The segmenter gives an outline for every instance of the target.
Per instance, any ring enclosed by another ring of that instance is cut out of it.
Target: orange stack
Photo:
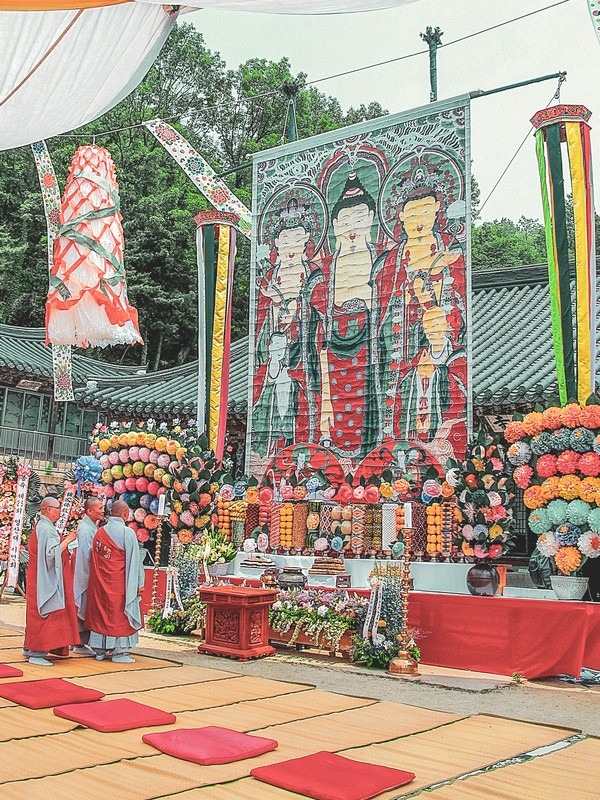
[[[231,524],[231,518],[229,510],[232,501],[226,500],[219,496],[218,499],[218,506],[217,510],[218,516],[218,529],[227,540],[230,540],[232,531]]]
[[[440,503],[432,503],[426,510],[427,532],[427,543],[426,548],[428,553],[432,554],[441,552],[443,548],[442,533],[442,507]]]

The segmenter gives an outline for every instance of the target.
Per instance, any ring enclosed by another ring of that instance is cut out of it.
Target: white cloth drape
[[[176,20],[177,15],[166,11],[161,5],[135,3],[83,10],[28,12],[2,12],[0,16],[0,150],[21,146],[72,130],[97,118],[114,106],[137,86],[153,63]]]
[[[416,0],[185,0],[184,6],[197,8],[268,13],[306,15],[315,15],[375,11],[405,5]],[[137,2],[154,4],[164,2],[164,0],[135,0]]]

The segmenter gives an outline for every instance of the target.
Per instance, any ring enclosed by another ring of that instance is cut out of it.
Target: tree
[[[531,220],[525,220],[525,227],[522,226],[522,220],[516,224],[507,218],[503,218],[472,227],[472,264],[474,270],[486,270],[540,263],[546,258],[543,226],[538,222]]]

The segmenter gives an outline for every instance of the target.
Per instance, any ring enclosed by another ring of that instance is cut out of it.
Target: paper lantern
[[[135,520],[139,523],[143,523],[147,516],[147,512],[144,508],[139,508],[135,510],[134,515]]]
[[[102,474],[102,479],[103,483],[108,484],[112,482],[113,478],[112,474],[110,469],[105,469]]]
[[[129,453],[130,459],[133,463],[139,460],[139,449],[140,449],[137,445],[129,448]]]
[[[135,482],[135,489],[140,492],[143,493],[147,492],[149,480],[145,477],[138,477]]]
[[[155,470],[155,465],[151,463],[147,463],[145,466],[144,471],[144,475],[149,478],[152,478],[153,475]]]
[[[128,463],[130,459],[129,453],[129,449],[128,448],[124,448],[119,451],[118,455],[119,457],[119,461],[123,464]]]
[[[150,459],[150,450],[146,447],[141,447],[139,451],[139,457],[142,462],[147,463]]]
[[[164,469],[168,467],[171,462],[170,456],[166,453],[159,453],[157,461],[158,466]]]
[[[136,461],[133,465],[133,474],[136,476],[141,476],[144,474],[144,470],[145,464],[141,461]]]
[[[149,461],[152,463],[157,464],[159,460],[160,453],[157,450],[153,449],[150,452]]]
[[[130,477],[125,479],[125,487],[127,491],[135,491],[136,487],[136,478],[132,477]]]
[[[140,506],[146,510],[150,508],[150,504],[152,500],[152,497],[148,494],[143,494],[140,499]]]
[[[103,470],[105,470],[110,467],[111,463],[107,454],[103,454],[100,458],[99,460],[100,466],[101,466]],[[107,440],[103,440],[101,441],[105,441]]]
[[[61,230],[54,243],[54,256],[46,308],[47,341],[61,345],[104,347],[109,345],[141,343],[136,310],[128,303],[123,258],[124,244],[117,182],[113,161],[108,151],[95,145],[82,145],[76,152],[72,161],[61,203],[60,220]]]
[[[131,463],[127,463],[123,465],[123,475],[126,479],[133,476],[133,466]]]
[[[112,476],[116,479],[121,479],[123,474],[123,470],[122,466],[117,464],[118,465],[113,465],[111,468],[111,472]]]
[[[156,496],[158,492],[159,486],[159,484],[155,481],[151,481],[148,485],[147,490],[150,495]]]
[[[117,494],[122,494],[125,492],[126,488],[125,481],[121,479],[115,481],[114,486],[114,492]]]
[[[117,451],[113,451],[108,454],[109,462],[111,465],[115,465],[119,463],[119,456]]]

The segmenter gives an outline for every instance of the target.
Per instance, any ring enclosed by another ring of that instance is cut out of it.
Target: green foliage
[[[542,224],[537,221],[522,217],[517,223],[505,218],[491,222],[485,222],[472,228],[472,259],[473,269],[480,270],[486,270],[540,263],[545,261],[546,257],[544,228]]]
[[[175,610],[163,620],[162,609],[153,612],[148,616],[146,624],[148,628],[156,633],[168,635],[188,635],[192,632],[204,627],[206,615],[206,604],[200,600],[199,595],[195,594],[183,602],[183,610]]]

